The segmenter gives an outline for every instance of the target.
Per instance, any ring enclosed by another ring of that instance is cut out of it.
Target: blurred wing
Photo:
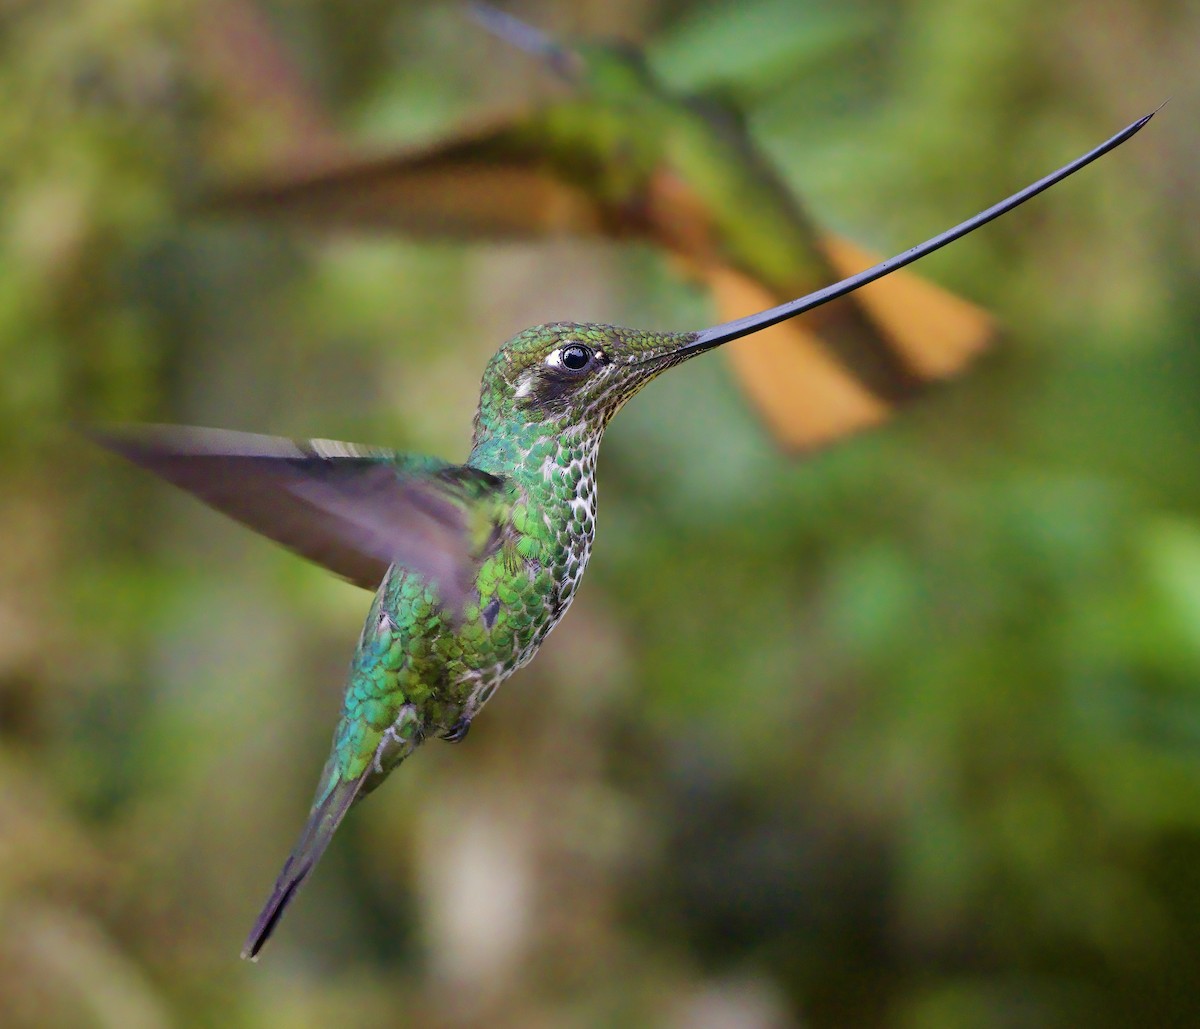
[[[536,128],[528,118],[506,118],[467,129],[445,141],[424,147],[370,157],[349,157],[222,188],[211,195],[208,205],[216,209],[301,220],[326,228],[398,232],[422,239],[501,240],[535,238],[550,234],[597,235],[605,233],[604,211],[586,192],[555,171],[537,140]]]
[[[859,304],[888,337],[911,368],[923,379],[940,379],[959,373],[994,340],[998,332],[995,319],[985,310],[908,270],[902,269],[863,288],[855,294]],[[847,277],[878,263],[882,257],[837,236],[827,236],[821,242],[838,279]]]
[[[849,308],[831,306],[824,316],[781,323],[723,347],[746,394],[783,448],[804,453],[883,422],[896,407],[920,395],[922,386],[960,373],[997,335],[995,322],[984,310],[910,272],[902,271],[864,288],[852,298],[877,332],[873,345],[899,359],[914,389],[880,389],[880,376],[864,374],[872,367],[854,360],[865,355],[839,345]],[[779,302],[779,297],[753,278],[728,266],[712,265],[699,271],[714,297],[721,319],[732,319]],[[838,276],[850,275],[876,262],[869,253],[844,240],[828,237],[822,243]]]
[[[478,469],[329,440],[298,441],[254,434],[177,426],[146,426],[89,433],[98,443],[193,494],[211,506],[359,586],[376,590],[390,564],[398,564],[436,583],[446,604],[462,611],[484,548],[470,516],[483,500],[499,498],[503,481]]]
[[[835,359],[820,337],[802,319],[780,323],[722,347],[733,366],[740,385],[781,446],[792,451],[809,451],[884,421],[888,414],[888,404],[858,381],[850,369]],[[712,266],[704,271],[705,280],[713,294],[722,321],[779,302],[769,290],[745,274],[726,266]]]

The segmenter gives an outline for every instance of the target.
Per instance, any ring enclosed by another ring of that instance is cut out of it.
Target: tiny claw
[[[460,743],[465,739],[469,731],[471,723],[471,719],[465,716],[460,718],[448,732],[441,737],[444,741],[451,743]]]

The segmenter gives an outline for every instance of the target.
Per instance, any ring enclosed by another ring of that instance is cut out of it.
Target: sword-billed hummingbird
[[[556,323],[532,327],[503,344],[484,370],[471,450],[465,465],[325,440],[299,442],[250,434],[176,427],[96,432],[99,442],[311,560],[376,593],[349,669],[343,709],[307,823],[246,942],[242,957],[255,959],[300,885],[307,879],[346,813],[428,737],[459,741],[501,681],[532,659],[573,598],[589,558],[596,518],[595,466],[603,430],[622,405],[658,374],[695,356],[809,311],[893,272],[1003,214],[1129,139],[1151,119],[1152,113],[1133,123],[1094,150],[963,223],[872,268],[797,300],[698,332],[653,332],[596,324]]]

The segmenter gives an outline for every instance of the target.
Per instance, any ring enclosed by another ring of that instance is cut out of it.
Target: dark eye
[[[560,358],[563,366],[570,370],[577,371],[586,368],[592,358],[592,352],[585,346],[578,344],[572,344],[562,349]]]

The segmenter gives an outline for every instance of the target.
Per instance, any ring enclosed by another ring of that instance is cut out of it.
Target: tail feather
[[[348,810],[361,793],[365,775],[353,780],[334,779],[332,786],[324,789],[313,807],[303,832],[275,882],[271,896],[260,913],[246,941],[241,953],[243,959],[254,961],[274,930],[290,901],[314,869]]]

